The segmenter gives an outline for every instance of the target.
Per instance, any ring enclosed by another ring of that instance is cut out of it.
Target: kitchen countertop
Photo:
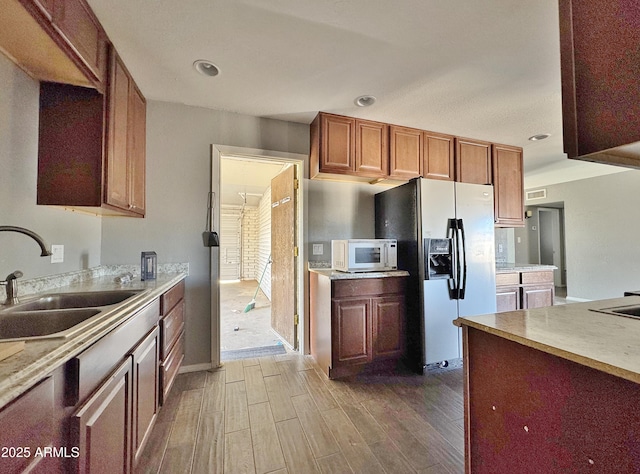
[[[364,279],[373,278],[401,277],[409,276],[409,272],[404,270],[386,271],[364,272],[360,272],[354,273],[338,271],[333,269],[321,268],[309,268],[309,271],[315,273],[325,276],[332,280]]]
[[[504,263],[496,263],[496,273],[526,272],[533,271],[549,271],[557,269],[557,267],[553,265],[535,264],[526,264]]]
[[[124,322],[137,311],[149,303],[186,277],[186,273],[159,273],[156,280],[140,281],[138,278],[127,284],[115,283],[113,275],[100,277],[48,291],[41,294],[35,294],[28,298],[21,298],[22,303],[49,293],[56,293],[115,290],[142,290],[139,294],[118,304],[108,307],[100,317],[82,333],[64,338],[33,340],[27,340],[24,350],[0,362],[0,408],[14,399],[64,363],[87,348]]]
[[[609,308],[619,306],[640,305],[640,296],[628,296],[628,297],[554,306],[529,310],[523,310],[460,318],[456,319],[453,323],[459,326],[463,325],[484,331],[524,345],[640,384],[640,319],[613,315],[590,310]]]

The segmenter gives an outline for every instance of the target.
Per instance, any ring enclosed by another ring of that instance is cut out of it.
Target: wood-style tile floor
[[[227,362],[220,370],[180,374],[159,416],[136,472],[152,473],[287,473],[291,474],[322,473],[460,473],[464,471],[463,394],[462,368],[425,375],[369,375],[341,381],[330,381],[319,369],[311,357],[292,354]]]

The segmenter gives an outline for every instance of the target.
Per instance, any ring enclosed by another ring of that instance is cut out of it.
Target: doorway
[[[212,288],[212,366],[219,366],[221,361],[263,356],[298,349],[298,339],[290,341],[274,331],[273,308],[277,306],[277,292],[272,291],[272,280],[277,280],[277,275],[273,274],[271,226],[274,203],[272,201],[272,180],[287,170],[295,170],[298,176],[302,175],[305,156],[301,155],[224,147],[213,145],[212,150],[212,192],[220,197],[214,205],[214,227],[220,230],[220,246],[212,251],[211,258]],[[303,260],[299,256],[295,260],[291,282],[293,301],[289,303],[292,313],[304,314],[303,300],[304,285],[299,277],[303,272],[298,268]],[[303,230],[296,222],[302,222],[302,192],[299,197],[291,201],[295,206],[294,221],[288,225],[294,231],[296,242],[302,242]],[[294,314],[288,318],[294,325]]]
[[[538,222],[539,230],[538,235],[539,263],[543,264],[556,266],[558,268],[554,272],[554,286],[557,288],[566,288],[566,282],[565,254],[564,235],[564,209],[562,205],[558,203],[557,207],[541,207],[537,208],[538,214]]]

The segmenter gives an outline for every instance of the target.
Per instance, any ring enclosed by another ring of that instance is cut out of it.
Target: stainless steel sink
[[[626,306],[623,306],[597,309],[593,309],[593,311],[609,314],[627,317],[636,318],[640,318],[640,305],[630,305]]]
[[[34,311],[59,309],[99,307],[120,303],[129,298],[138,294],[141,290],[115,290],[111,291],[91,292],[66,293],[52,294],[34,300],[9,307],[5,311],[9,312],[20,311]]]
[[[102,311],[98,308],[86,308],[84,309],[46,310],[28,311],[7,311],[0,313],[0,339],[4,340],[21,339],[34,339],[66,337],[70,334],[70,329],[76,327]]]
[[[63,338],[82,330],[92,322],[91,318],[99,318],[99,314],[105,311],[108,306],[120,303],[139,294],[143,290],[110,290],[106,291],[50,294],[39,298],[3,308],[0,312],[0,341]]]

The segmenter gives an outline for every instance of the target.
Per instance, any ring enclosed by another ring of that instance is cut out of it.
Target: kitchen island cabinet
[[[483,315],[456,319],[455,323],[463,328],[465,388],[465,469],[466,473],[529,472],[561,473],[570,472],[591,472],[606,473],[637,472],[640,440],[640,350],[637,341],[640,336],[639,320],[596,311],[617,306],[640,305],[640,297],[631,296],[612,300],[597,301],[508,313]]]
[[[310,272],[310,296],[311,354],[329,378],[337,378],[377,369],[394,367],[403,355],[405,332],[405,281],[407,273],[402,271],[388,272],[374,272],[366,274],[351,274],[339,272],[317,270]]]

